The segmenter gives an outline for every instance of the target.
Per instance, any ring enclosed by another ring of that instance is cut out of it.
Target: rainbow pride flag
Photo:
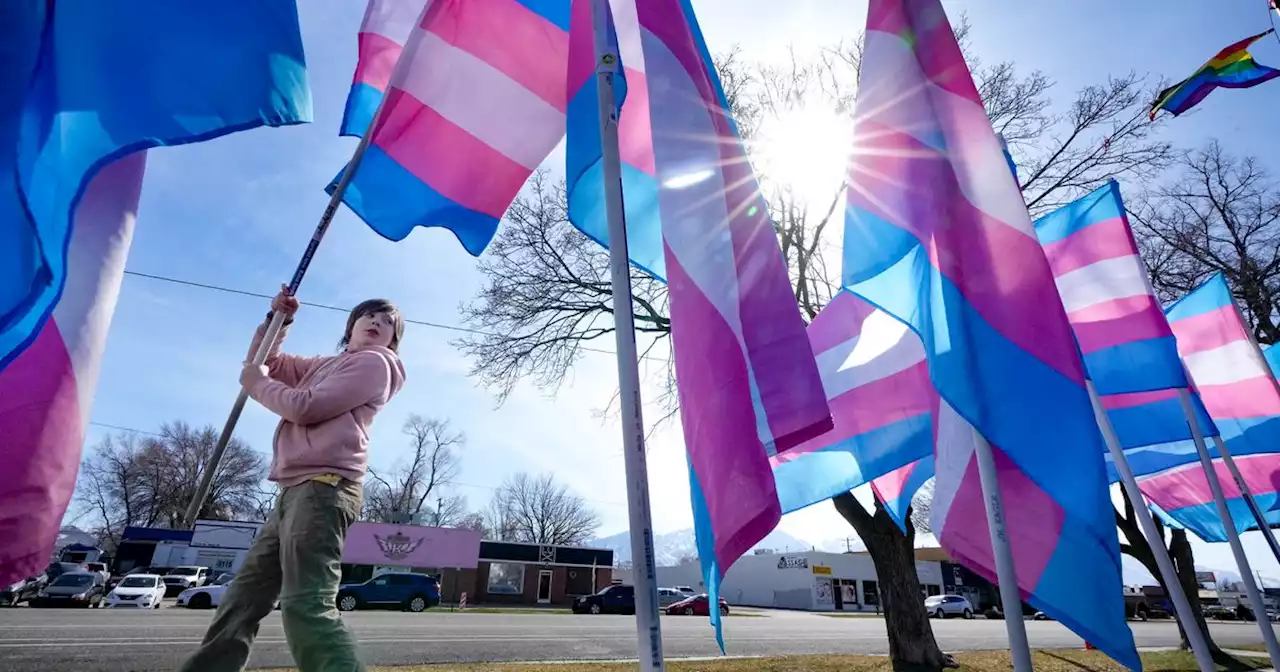
[[[1203,65],[1190,77],[1162,91],[1150,111],[1150,119],[1154,119],[1157,113],[1162,109],[1178,116],[1195,106],[1216,88],[1249,88],[1280,76],[1280,70],[1258,64],[1248,51],[1248,47],[1261,38],[1275,31],[1269,30],[1244,39],[1225,48]]]

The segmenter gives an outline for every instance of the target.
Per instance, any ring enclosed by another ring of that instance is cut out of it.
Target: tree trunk
[[[1231,660],[1215,643],[1208,629],[1199,598],[1199,587],[1195,573],[1193,553],[1185,530],[1171,530],[1169,550],[1178,578],[1191,606],[1196,626],[1202,632],[1214,659],[1220,662]],[[1184,650],[1190,650],[1190,644],[1183,625],[1179,619],[1178,625],[1181,638],[1181,645]]]
[[[916,571],[914,552],[914,528],[908,521],[908,532],[904,535],[878,501],[874,515],[869,514],[850,492],[833,498],[836,509],[855,530],[867,548],[875,567],[889,644],[890,657],[895,672],[936,672],[956,665],[953,659],[940,650],[934,637],[928,615],[924,608],[921,588]]]

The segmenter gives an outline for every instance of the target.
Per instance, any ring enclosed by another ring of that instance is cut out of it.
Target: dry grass
[[[673,672],[888,672],[893,668],[885,656],[834,656],[747,658],[704,661],[680,661],[668,663],[667,668]],[[429,665],[371,668],[387,672],[628,672],[637,668],[635,664],[581,663],[546,665],[511,663],[464,665]],[[1047,650],[1034,652],[1033,666],[1037,672],[1126,672],[1124,668],[1098,652],[1078,650]],[[1142,654],[1145,672],[1199,672],[1192,654],[1172,651]],[[1008,652],[973,652],[956,654],[962,672],[1006,672],[1012,668]],[[1251,659],[1231,659],[1229,665],[1218,668],[1228,672],[1259,670],[1268,668],[1267,660]]]

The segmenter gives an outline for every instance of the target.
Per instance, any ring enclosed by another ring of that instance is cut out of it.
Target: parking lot
[[[578,616],[562,613],[456,613],[434,610],[419,615],[394,611],[358,611],[343,615],[362,643],[367,662],[382,665],[454,662],[613,659],[631,659],[636,655],[634,620],[627,616]],[[167,606],[159,610],[85,610],[12,608],[0,609],[0,671],[73,670],[83,671],[172,670],[198,644],[213,612]],[[883,621],[874,617],[836,617],[800,612],[761,611],[726,619],[726,647],[731,656],[830,653],[888,653]],[[934,632],[942,648],[953,651],[1007,648],[1003,621],[969,620],[933,621]],[[719,654],[705,617],[663,617],[664,649],[669,657],[712,656]],[[250,667],[291,666],[278,611],[264,620]],[[1051,622],[1027,622],[1032,646],[1048,648],[1083,648],[1083,642],[1059,624]],[[1177,627],[1170,621],[1130,624],[1141,647],[1177,646]],[[1261,641],[1253,623],[1222,623],[1210,627],[1220,645],[1244,645]]]

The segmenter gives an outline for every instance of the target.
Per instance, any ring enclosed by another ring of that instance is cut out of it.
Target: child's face
[[[353,351],[373,346],[389,347],[394,336],[395,328],[395,321],[391,313],[387,312],[366,313],[355,320],[349,339],[348,350]]]

